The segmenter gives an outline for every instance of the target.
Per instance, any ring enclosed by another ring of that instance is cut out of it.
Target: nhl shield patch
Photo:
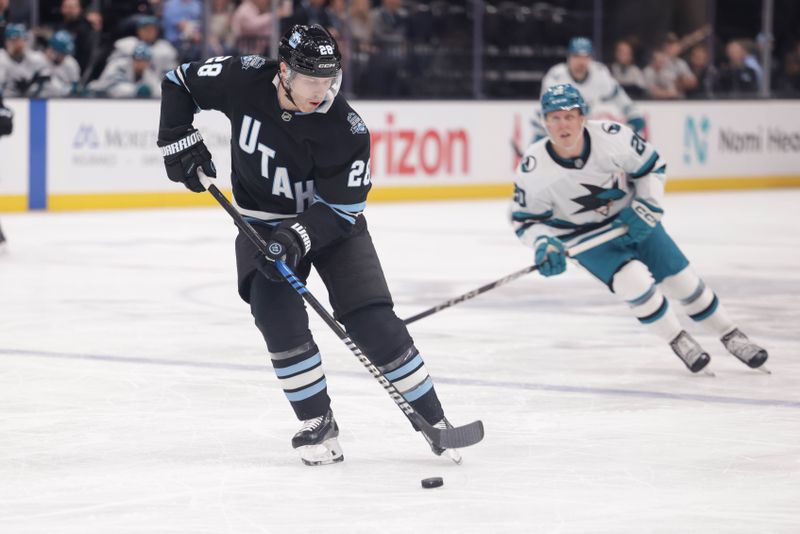
[[[247,56],[242,56],[241,58],[242,68],[245,70],[252,68],[257,69],[261,68],[266,62],[265,58],[257,55],[249,55]]]
[[[347,117],[347,119],[351,126],[350,130],[352,134],[366,134],[368,131],[366,126],[364,122],[359,115],[354,112],[350,112]]]

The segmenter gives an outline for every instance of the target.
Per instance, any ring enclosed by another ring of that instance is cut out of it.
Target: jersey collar
[[[549,138],[546,144],[546,149],[551,158],[559,165],[565,168],[572,169],[582,169],[587,164],[591,151],[591,139],[587,130],[585,126],[583,130],[584,144],[582,152],[577,158],[561,158],[555,151]]]

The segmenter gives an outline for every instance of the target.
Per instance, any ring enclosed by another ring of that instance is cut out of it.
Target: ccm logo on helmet
[[[336,66],[336,64],[334,63],[320,63],[322,64],[318,64],[317,68],[322,69],[328,68],[332,68]]]

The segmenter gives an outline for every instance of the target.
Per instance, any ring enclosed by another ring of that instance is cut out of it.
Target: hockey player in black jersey
[[[216,168],[199,132],[192,127],[193,113],[210,108],[223,112],[232,124],[232,188],[237,208],[265,239],[270,254],[265,258],[241,232],[235,241],[239,295],[249,304],[256,324],[265,339],[277,377],[302,426],[291,442],[307,465],[321,465],[343,460],[337,440],[338,428],[332,413],[319,351],[312,337],[303,300],[274,268],[274,260],[281,259],[304,280],[313,266],[326,285],[335,316],[354,340],[420,415],[439,428],[449,426],[422,358],[402,321],[393,313],[393,303],[362,212],[370,187],[370,137],[365,123],[338,92],[341,80],[341,58],[336,42],[322,27],[295,25],[281,38],[278,62],[260,56],[216,57],[202,63],[187,63],[168,73],[163,83],[159,141],[169,178],[196,192],[204,191],[196,172],[201,168],[206,175],[216,176]],[[458,451],[447,451],[458,462]]]

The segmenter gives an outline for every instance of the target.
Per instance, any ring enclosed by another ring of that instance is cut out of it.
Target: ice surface
[[[693,330],[710,353],[717,378],[690,375],[668,347],[647,333],[603,287],[577,268],[550,280],[534,274],[415,323],[411,328],[451,420],[460,425],[480,417],[486,425],[486,440],[463,452],[461,467],[433,455],[383,390],[318,318],[311,319],[322,353],[346,461],[314,469],[302,465],[289,444],[298,425],[269,366],[264,344],[235,288],[232,223],[220,208],[203,209],[2,215],[10,252],[0,258],[0,533],[62,533],[515,532],[606,533],[679,532],[794,533],[800,529],[800,190],[668,195],[664,224],[745,331],[769,349],[772,377],[752,371],[727,354],[717,340]],[[371,205],[366,213],[402,318],[524,267],[532,255],[515,240],[503,201]],[[421,489],[421,478],[443,476],[443,488]],[[309,287],[325,303],[324,287],[313,277]]]

